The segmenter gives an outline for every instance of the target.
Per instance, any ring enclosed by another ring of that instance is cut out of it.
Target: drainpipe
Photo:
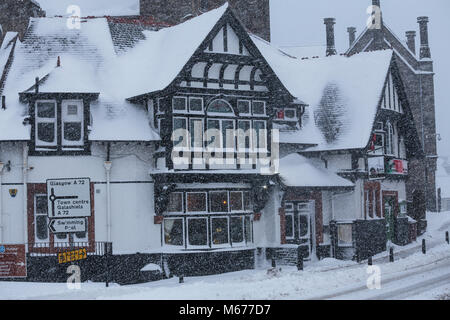
[[[107,149],[107,159],[104,163],[104,166],[106,174],[107,197],[107,241],[111,243],[111,198],[110,179],[110,175],[111,171],[112,163],[110,160],[110,145],[108,142]]]
[[[2,172],[3,174],[4,163],[0,162],[0,243],[4,243],[5,239],[4,234],[3,216],[2,203]]]
[[[28,161],[28,145],[24,143],[23,150],[23,227],[23,237],[26,250],[27,253],[28,251],[28,227],[27,196],[28,196],[27,189],[27,183]]]

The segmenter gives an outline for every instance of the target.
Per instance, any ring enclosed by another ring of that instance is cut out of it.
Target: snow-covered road
[[[388,263],[387,252],[374,256],[374,264],[379,270],[381,288],[371,290],[366,286],[370,275],[365,262],[359,264],[353,261],[342,261],[327,259],[312,263],[306,263],[304,271],[297,271],[295,267],[282,267],[274,272],[268,272],[269,266],[262,267],[257,269],[203,277],[187,277],[184,284],[179,284],[177,277],[155,282],[126,286],[112,285],[107,289],[103,283],[82,283],[79,290],[70,290],[65,283],[42,283],[0,282],[0,299],[92,299],[157,300],[264,300],[335,299],[450,299],[450,246],[445,241],[444,231],[449,227],[450,213],[429,215],[429,231],[415,243],[402,247],[395,247],[395,263]],[[421,253],[421,241],[424,237],[427,241],[427,255]]]

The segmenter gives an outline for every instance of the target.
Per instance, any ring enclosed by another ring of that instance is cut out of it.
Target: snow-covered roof
[[[126,99],[134,96],[165,89],[175,78],[228,8],[228,3],[221,7],[176,26],[153,31],[136,28],[131,36],[125,39],[122,34],[128,29],[104,18],[81,19],[80,28],[69,28],[67,18],[56,17],[50,18],[32,18],[27,32],[22,43],[18,42],[3,94],[7,96],[7,110],[0,113],[0,124],[7,121],[12,129],[0,134],[0,140],[30,139],[29,129],[22,124],[27,112],[27,106],[19,101],[19,93],[34,91],[35,78],[39,76],[39,93],[98,93],[100,98],[91,107],[93,121],[89,138],[93,140],[144,141],[160,140],[159,136],[149,123],[148,117],[142,107],[131,104]],[[0,63],[3,56],[3,49],[0,53]],[[60,56],[61,66],[56,66]]]
[[[292,56],[297,58],[300,59],[304,58],[323,57],[326,55],[326,46],[324,45],[318,45],[314,46],[284,46],[280,47],[280,49]]]
[[[252,39],[282,82],[293,96],[300,98],[308,104],[304,127],[298,134],[292,133],[281,138],[281,142],[293,143],[298,135],[299,143],[303,143],[302,138],[304,134],[306,141],[315,142],[318,146],[307,150],[332,150],[365,148],[369,140],[374,121],[383,91],[383,87],[388,73],[393,54],[392,50],[378,51],[358,54],[350,57],[338,55],[315,59],[302,60],[294,58],[256,36],[252,36]]]
[[[354,184],[347,180],[337,175],[331,171],[322,167],[311,159],[305,157],[294,153],[280,159],[279,167],[280,175],[284,184],[290,187],[321,187],[325,188],[330,187],[354,187]]]

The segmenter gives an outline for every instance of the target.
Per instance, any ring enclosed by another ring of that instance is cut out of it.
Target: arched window
[[[393,143],[394,139],[394,132],[392,124],[388,121],[386,124],[387,131],[386,148],[386,154],[392,155],[393,153],[394,155],[394,148]]]
[[[233,116],[234,114],[233,110],[229,103],[226,101],[222,99],[218,99],[213,101],[209,104],[207,111],[209,114],[212,113],[218,113],[222,115],[224,115]]]

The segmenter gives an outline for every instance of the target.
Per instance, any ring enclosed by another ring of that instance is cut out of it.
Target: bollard
[[[304,267],[303,260],[303,253],[300,246],[299,246],[297,250],[299,251],[297,252],[298,256],[297,267],[298,271],[303,271]]]
[[[184,277],[185,276],[181,275],[179,277],[179,281],[180,285],[182,283],[184,283]]]
[[[394,250],[391,246],[390,250],[389,259],[390,262],[394,262]]]
[[[373,265],[372,257],[369,257],[368,260],[368,265],[371,266]]]
[[[276,262],[274,258],[272,258],[272,268],[276,268]]]
[[[447,230],[446,235],[446,240],[447,244],[450,244],[449,232]]]
[[[426,240],[424,239],[422,239],[422,253],[425,254],[426,254]]]

